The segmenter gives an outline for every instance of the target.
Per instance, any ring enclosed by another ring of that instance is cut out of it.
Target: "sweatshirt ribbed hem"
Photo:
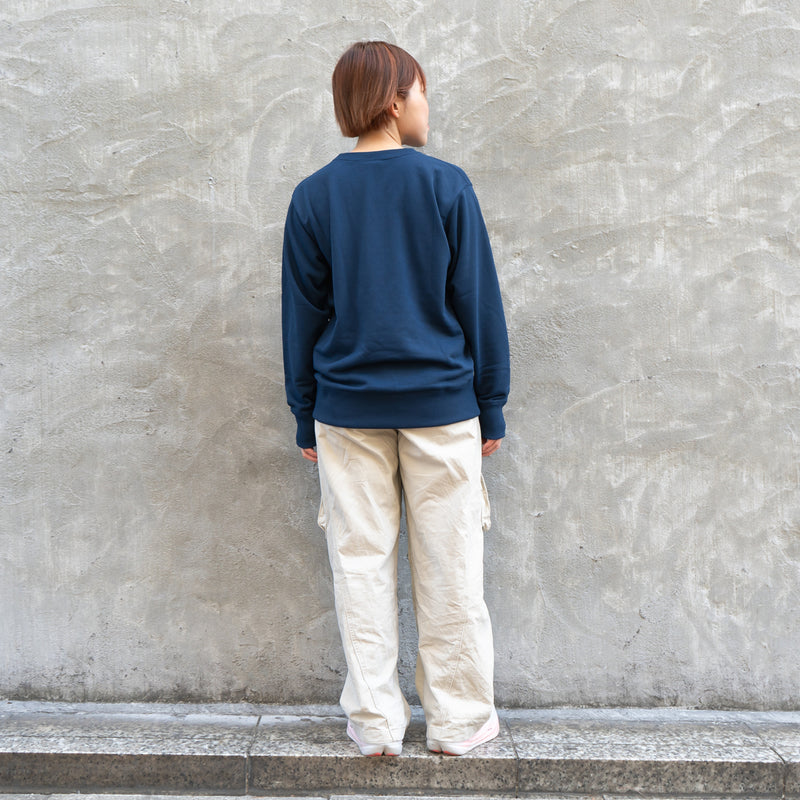
[[[405,428],[428,427],[450,424],[478,416],[483,437],[490,439],[502,439],[505,435],[505,422],[502,406],[491,406],[478,411],[473,393],[432,390],[391,395],[384,392],[366,392],[338,391],[330,389],[322,392],[328,402],[336,404],[331,407],[324,401],[320,409],[319,400],[313,417],[302,417],[297,420],[297,445],[302,448],[315,446],[314,419],[339,427],[366,428]]]
[[[383,391],[342,389],[318,384],[314,418],[329,425],[357,428],[411,428],[440,426],[472,418],[480,415],[472,385],[461,388],[429,389],[391,393]]]

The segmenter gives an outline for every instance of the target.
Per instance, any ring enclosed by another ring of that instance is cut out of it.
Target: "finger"
[[[482,455],[485,457],[490,455],[494,453],[500,449],[501,443],[502,440],[486,440],[482,447]]]
[[[317,454],[314,448],[301,448],[301,454],[304,459],[317,463],[318,459]]]

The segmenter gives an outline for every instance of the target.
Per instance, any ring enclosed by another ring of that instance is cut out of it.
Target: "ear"
[[[395,118],[399,118],[401,111],[401,100],[398,95],[389,107],[388,111],[391,116]]]

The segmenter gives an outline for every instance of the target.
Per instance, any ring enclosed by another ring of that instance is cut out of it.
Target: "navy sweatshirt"
[[[509,390],[509,356],[507,334],[498,282],[486,228],[470,181],[460,168],[410,148],[343,154],[300,183],[293,193],[284,231],[282,291],[283,350],[287,400],[297,420],[297,445],[308,448],[315,444],[313,419],[335,426],[357,428],[405,428],[443,425],[479,416],[483,437],[497,440],[506,433],[502,410]]]

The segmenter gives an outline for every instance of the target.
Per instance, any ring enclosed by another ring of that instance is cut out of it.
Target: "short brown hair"
[[[344,137],[356,137],[382,126],[389,120],[388,110],[397,95],[405,97],[418,77],[424,91],[426,83],[425,75],[419,63],[408,53],[398,46],[382,41],[356,42],[345,51],[336,64],[332,77],[332,85],[335,117]]]

